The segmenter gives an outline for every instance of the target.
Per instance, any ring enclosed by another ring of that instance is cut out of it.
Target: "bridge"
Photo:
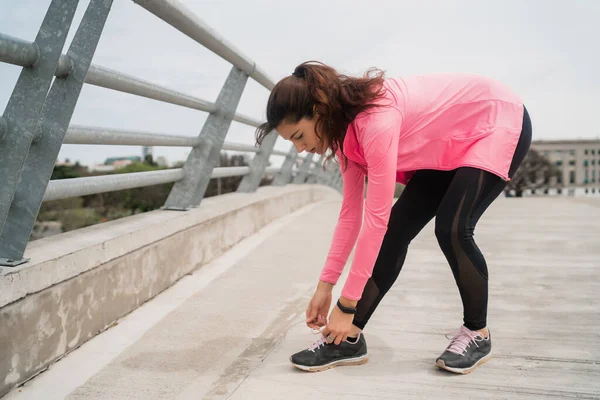
[[[487,398],[491,399],[600,398],[600,338],[598,218],[600,205],[595,199],[561,198],[503,198],[494,203],[478,227],[477,239],[490,264],[490,328],[494,334],[494,359],[471,375],[459,376],[437,370],[432,363],[448,343],[446,336],[460,327],[462,306],[452,276],[429,225],[412,243],[406,267],[365,331],[371,359],[368,364],[311,374],[292,369],[287,357],[317,339],[304,324],[304,311],[316,284],[340,208],[342,183],[338,170],[308,156],[275,150],[277,135],[273,132],[260,148],[226,141],[232,120],[255,127],[261,122],[235,111],[249,77],[270,90],[275,83],[255,64],[177,0],[136,0],[141,7],[233,65],[214,103],[91,63],[111,5],[111,0],[91,0],[67,53],[61,54],[78,0],[52,0],[34,43],[0,33],[0,60],[23,68],[0,122],[0,394],[4,399],[307,399]],[[209,113],[200,134],[195,137],[70,125],[70,121],[84,83]],[[158,184],[175,183],[163,208],[30,242],[29,238],[42,202]],[[192,149],[183,167],[159,171],[56,180],[49,180],[62,144],[157,146],[187,146]],[[231,176],[244,177],[235,193],[203,198],[210,179]],[[255,154],[248,167],[217,167],[219,153],[225,149]],[[272,185],[260,186],[264,176],[273,176]],[[280,166],[269,166],[276,157],[284,158]]]

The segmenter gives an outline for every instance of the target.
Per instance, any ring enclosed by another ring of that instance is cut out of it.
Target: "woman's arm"
[[[343,186],[343,199],[341,209],[332,240],[328,256],[320,277],[320,281],[335,285],[341,274],[348,259],[350,253],[356,242],[361,226],[363,209],[364,193],[364,175],[353,163],[349,162],[346,169],[342,170]]]
[[[367,281],[370,277],[386,231],[392,205],[396,181],[398,142],[402,118],[400,112],[394,108],[386,112],[374,114],[365,118],[362,132],[358,135],[365,159],[368,165],[368,182],[364,222],[358,238],[355,254],[350,271],[342,292],[342,304],[353,307],[361,297]]]

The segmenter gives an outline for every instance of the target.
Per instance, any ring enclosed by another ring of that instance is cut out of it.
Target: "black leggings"
[[[363,329],[379,303],[398,277],[405,260],[409,243],[435,215],[435,234],[439,244],[451,268],[462,299],[464,324],[468,329],[477,330],[486,327],[488,295],[488,273],[485,259],[473,238],[475,225],[483,213],[505,188],[506,182],[496,175],[479,169],[465,167],[450,171],[420,170],[415,173],[392,208],[387,230],[371,277],[367,282],[358,306],[353,324]],[[509,177],[512,177],[527,153],[530,146],[532,131],[530,118],[525,108],[522,132],[509,169]]]

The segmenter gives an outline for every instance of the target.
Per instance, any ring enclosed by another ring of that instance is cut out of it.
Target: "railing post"
[[[254,157],[250,165],[250,173],[243,178],[238,187],[237,192],[242,193],[250,193],[255,191],[259,186],[265,170],[267,166],[275,144],[278,137],[277,131],[271,131],[264,139],[260,148],[260,150]]]
[[[323,185],[328,186],[330,182],[331,177],[330,173],[331,167],[329,164],[324,168],[322,165],[316,166],[319,168],[317,174],[317,183]]]
[[[48,90],[50,86],[79,0],[68,0],[64,1],[54,0],[50,5],[34,42],[38,52],[37,62],[32,66],[23,68],[6,107],[2,120],[6,131],[0,137],[0,232],[2,232],[15,192],[21,171],[25,162]],[[2,47],[2,39],[0,39],[0,47]],[[0,253],[0,258],[5,256]]]
[[[318,172],[317,170],[318,166],[316,166],[316,167],[312,169],[307,178],[305,182],[305,183],[310,184],[314,184],[318,183]]]
[[[112,0],[91,0],[66,55],[72,64],[72,71],[64,78],[57,78],[51,88],[46,99],[37,128],[17,185],[13,203],[10,209],[0,237],[0,257],[20,262],[30,236],[59,152],[88,70],[112,4]]]
[[[174,185],[168,197],[164,209],[185,210],[198,206],[202,200],[207,187],[210,181],[212,172],[220,157],[220,153],[229,128],[249,76],[234,65],[231,70],[216,100],[217,111],[209,115],[199,135],[199,144],[192,149],[184,165],[184,179]]]
[[[314,153],[310,153],[305,157],[303,158],[303,162],[298,171],[293,181],[294,184],[300,184],[305,183],[306,180],[311,166],[313,157],[314,157]]]
[[[327,184],[331,187],[335,187],[337,179],[337,175],[338,171],[335,164],[334,165],[333,163],[329,165],[328,171],[328,179]]]
[[[277,186],[281,186],[286,185],[291,182],[292,172],[293,166],[297,158],[298,154],[296,148],[292,146],[282,166],[281,171],[277,175],[273,183],[273,185]]]
[[[319,160],[314,163],[314,166],[311,165],[311,167],[308,172],[308,176],[306,180],[306,183],[313,184],[320,182],[319,181],[320,176],[322,172],[322,162],[324,158],[324,156],[320,155]]]

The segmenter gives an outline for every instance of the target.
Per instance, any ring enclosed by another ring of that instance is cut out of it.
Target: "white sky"
[[[252,60],[275,81],[291,73],[298,63],[311,59],[323,61],[344,72],[356,75],[373,66],[386,70],[389,77],[437,72],[475,72],[495,78],[511,86],[523,99],[532,117],[535,139],[599,138],[600,132],[595,117],[600,107],[600,0],[338,0],[283,0],[183,0],[187,7]],[[129,0],[115,0],[93,60],[94,64],[121,71],[209,101],[214,101],[230,69],[230,64]],[[206,118],[206,113],[92,86],[85,85],[71,122],[76,124],[196,136]],[[0,0],[0,32],[33,41],[51,0]],[[86,164],[101,163],[108,156],[141,154],[141,147],[64,145],[59,156]],[[237,110],[256,119],[263,119],[268,91],[250,79]],[[0,110],[4,110],[21,68],[0,63]],[[254,144],[254,129],[233,122],[227,141]],[[167,156],[170,162],[186,159],[189,148],[154,147],[154,156]],[[81,0],[64,53],[90,1]],[[286,150],[291,146],[279,139],[276,148]]]

